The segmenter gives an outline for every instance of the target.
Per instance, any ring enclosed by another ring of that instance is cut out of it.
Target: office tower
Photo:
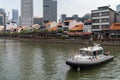
[[[18,10],[16,9],[12,9],[12,21],[11,22],[18,24],[18,18],[19,14],[18,16]]]
[[[33,24],[33,0],[21,0],[21,24],[20,22],[21,26],[32,26]]]
[[[45,23],[51,21],[57,21],[57,1],[55,0],[43,0],[43,15],[44,21]]]
[[[1,20],[3,20],[3,24],[5,24],[6,20],[6,14],[5,9],[1,8],[0,8]]]
[[[4,25],[4,15],[2,14],[0,14],[0,25]]]

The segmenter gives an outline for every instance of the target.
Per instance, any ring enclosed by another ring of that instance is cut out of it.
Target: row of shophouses
[[[60,29],[64,31],[64,32],[68,32],[66,33],[71,36],[74,36],[79,35],[77,36],[85,35],[89,35],[94,34],[98,37],[104,37],[115,36],[120,37],[120,13],[117,12],[113,10],[108,6],[101,6],[103,7],[99,7],[95,10],[92,10],[91,13],[91,19],[87,20],[86,20],[83,22],[79,22],[75,20],[66,20],[62,23],[50,22],[46,24],[47,28],[51,31],[56,31]]]
[[[88,36],[92,34],[98,35],[96,36],[99,37],[102,35],[102,36],[106,35],[107,36],[111,35],[120,36],[120,13],[117,12],[113,10],[108,6],[102,6],[104,7],[99,7],[95,10],[92,10],[91,13],[91,19],[86,20],[83,22],[82,22],[75,20],[65,20],[62,22],[56,23],[58,22],[52,21],[54,22],[49,22],[43,25],[38,25],[36,24],[30,27],[16,27],[17,31],[20,32],[20,30],[27,29],[35,28],[41,30],[48,30],[48,32],[55,32],[57,33],[58,31],[62,31],[68,35],[71,36],[81,36],[88,35]],[[13,30],[14,29],[9,27],[9,29]],[[14,25],[13,23],[11,26]]]

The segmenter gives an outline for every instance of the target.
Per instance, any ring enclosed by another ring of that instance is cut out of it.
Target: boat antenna
[[[90,39],[90,46],[94,45],[93,44],[93,36],[91,34]]]

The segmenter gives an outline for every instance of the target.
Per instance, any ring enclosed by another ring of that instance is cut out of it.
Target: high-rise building
[[[118,6],[117,4],[116,10],[118,10],[116,11],[120,13],[120,4]]]
[[[21,0],[21,21],[20,25],[23,26],[29,26],[33,25],[33,0]]]
[[[84,21],[87,20],[91,20],[91,14],[89,13],[85,14],[83,17]]]
[[[84,18],[83,20],[83,17],[80,17],[76,14],[71,17],[67,17],[67,15],[66,14],[62,14],[60,20],[60,22],[64,23],[62,22],[69,20],[74,20],[78,21],[83,22]]]
[[[62,14],[59,21],[63,23],[66,19],[67,18],[66,14]]]
[[[51,21],[57,21],[57,1],[55,0],[43,0],[43,15],[44,21],[45,23]]]
[[[4,20],[3,22],[5,25],[6,21],[6,14],[5,9],[1,8],[0,9],[0,14],[4,15],[3,16],[3,20]],[[1,19],[2,19],[2,18],[1,17]]]
[[[16,9],[12,9],[12,21],[11,22],[18,24],[18,10]]]
[[[0,14],[0,25],[4,25],[4,15],[2,14]]]

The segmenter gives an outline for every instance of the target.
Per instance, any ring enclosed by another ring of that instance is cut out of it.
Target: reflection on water
[[[83,70],[79,72],[70,69],[65,63],[66,59],[70,58],[71,57],[78,53],[79,48],[83,46],[79,45],[68,44],[42,43],[44,44],[37,42],[23,42],[11,40],[7,40],[1,39],[0,42],[0,80],[120,80],[120,46],[104,46],[105,49],[111,51],[111,54],[115,56],[114,60],[110,62],[99,66],[88,70]]]

